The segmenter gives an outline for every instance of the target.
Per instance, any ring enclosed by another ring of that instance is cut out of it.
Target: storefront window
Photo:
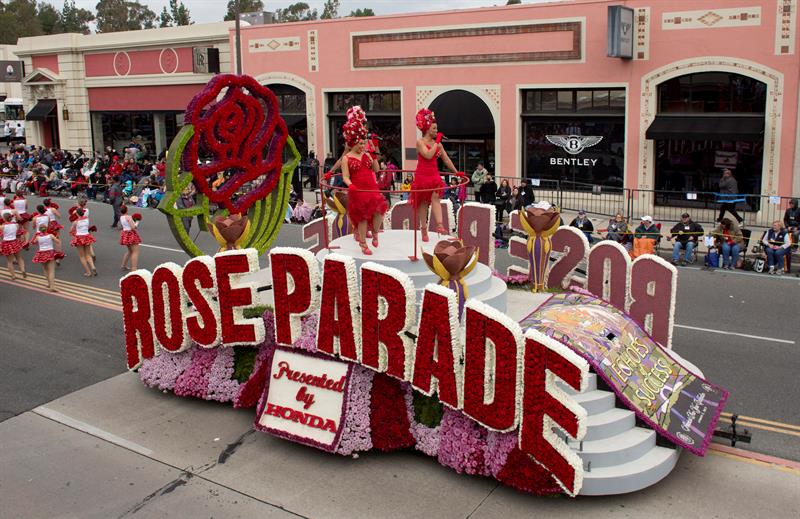
[[[690,127],[680,137],[655,139],[655,189],[664,192],[655,202],[661,205],[687,205],[684,192],[694,191],[714,193],[718,191],[718,183],[723,168],[730,168],[738,182],[739,194],[759,194],[761,189],[764,144],[763,133],[745,131],[740,127],[735,128],[742,133],[737,140],[736,135],[713,139],[707,132],[695,131]],[[679,126],[683,120],[697,121],[716,126],[736,118],[751,120],[755,117],[764,117],[767,89],[764,83],[749,77],[725,72],[704,72],[673,78],[658,86],[659,116],[673,120]],[[752,206],[743,208],[751,211],[757,209]],[[714,195],[706,195],[713,201]]]
[[[525,177],[565,181],[577,189],[591,185],[622,187],[623,183],[625,117],[606,118],[588,117],[555,118],[551,117],[526,117],[523,121],[525,138],[524,161]],[[602,138],[596,144],[583,148],[580,152],[572,154],[553,142],[565,139],[571,135],[576,135],[580,138]]]
[[[163,132],[164,130],[163,141],[168,146],[179,130],[177,119],[179,112],[99,112],[100,125],[93,125],[92,131],[96,137],[95,142],[102,141],[104,147],[110,147],[121,152],[133,140],[142,147],[145,157],[155,159],[161,150],[156,150],[156,126],[154,120],[156,115],[163,115],[164,121]],[[96,121],[95,116],[91,120]]]
[[[573,89],[551,90],[529,90],[523,92],[523,114],[532,115],[550,113],[554,114],[563,113],[589,112],[602,113],[624,113],[625,105],[625,89],[589,89],[577,90]]]
[[[341,134],[342,126],[346,120],[346,112],[351,106],[360,105],[367,113],[369,131],[374,133],[381,138],[381,151],[385,156],[393,158],[396,164],[402,164],[401,147],[401,96],[399,92],[388,91],[378,92],[359,92],[331,93],[328,98],[329,112],[328,116],[329,126],[330,149],[335,156],[341,154],[344,148],[344,142]]]
[[[585,88],[583,89],[535,90],[524,91],[522,120],[525,144],[523,152],[524,176],[531,178],[562,181],[567,189],[591,189],[592,185],[623,187],[623,180],[626,89]]]

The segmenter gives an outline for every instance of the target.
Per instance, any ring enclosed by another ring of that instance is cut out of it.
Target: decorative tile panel
[[[649,60],[650,28],[650,8],[648,7],[636,8],[635,15],[636,39],[634,59],[637,60]]]
[[[301,42],[300,37],[283,37],[279,38],[275,38],[253,39],[248,41],[248,51],[251,53],[265,53],[276,52],[299,51],[301,50]]]
[[[757,26],[761,24],[761,7],[744,7],[737,8],[702,10],[677,12],[663,12],[662,17],[662,30],[694,29],[723,28],[749,26]]]
[[[797,18],[798,0],[777,0],[776,32],[775,55],[790,55],[795,53],[797,22]]]

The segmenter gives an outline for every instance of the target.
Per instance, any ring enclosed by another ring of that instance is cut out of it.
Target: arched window
[[[750,113],[763,114],[765,110],[767,85],[762,82],[746,76],[725,72],[703,72],[676,77],[658,85],[659,113]]]

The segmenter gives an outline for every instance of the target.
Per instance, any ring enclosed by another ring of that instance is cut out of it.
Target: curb
[[[712,442],[709,446],[709,450],[736,457],[782,468],[787,469],[792,472],[796,472],[800,476],[800,462],[744,450]]]

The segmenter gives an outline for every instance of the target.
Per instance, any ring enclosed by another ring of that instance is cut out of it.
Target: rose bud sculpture
[[[249,228],[249,222],[247,216],[236,214],[232,215],[215,217],[212,224],[212,231],[215,237],[221,246],[220,251],[240,249],[239,245],[242,239],[246,235]]]
[[[327,205],[335,214],[335,218],[332,227],[332,239],[343,237],[351,232],[351,227],[347,216],[348,196],[347,191],[341,190],[336,190],[331,197],[326,197],[325,201]]]
[[[522,227],[528,235],[527,248],[529,259],[529,277],[534,292],[545,289],[545,277],[552,248],[551,238],[560,225],[560,214],[553,206],[546,209],[542,207],[530,207],[519,214]]]
[[[462,241],[458,239],[440,240],[435,246],[432,254],[423,251],[422,256],[429,269],[441,279],[441,285],[448,287],[458,294],[459,302],[459,317],[463,310],[464,304],[468,296],[468,289],[464,280],[476,265],[478,257],[476,247],[464,245]]]

